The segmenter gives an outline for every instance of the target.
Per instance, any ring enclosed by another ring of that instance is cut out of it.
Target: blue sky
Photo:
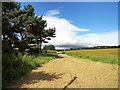
[[[38,15],[44,15],[44,19],[48,20],[48,26],[57,27],[56,29],[57,33],[61,33],[60,35],[65,36],[68,40],[69,38],[72,42],[67,44],[67,43],[58,42],[60,44],[58,45],[50,41],[51,44],[55,44],[56,46],[57,47],[62,48],[62,46],[66,46],[65,48],[68,46],[76,47],[82,46],[86,46],[105,45],[117,45],[118,40],[117,39],[118,21],[118,3],[116,2],[76,2],[72,3],[68,2],[21,2],[21,6],[23,6],[29,4],[33,5],[33,6],[35,9],[35,13]],[[65,25],[62,29],[51,21],[61,21],[57,24],[64,23],[70,27],[72,27],[68,29],[67,26],[66,27],[67,29],[64,29]],[[68,31],[68,34],[62,35],[64,30]],[[58,34],[57,39],[53,39],[57,42],[60,36],[59,36]],[[78,29],[82,29],[82,31],[78,30],[74,30],[77,28]],[[76,46],[75,46],[77,42],[78,43],[80,43]],[[72,41],[72,38],[73,39],[75,40]],[[97,38],[94,40],[92,39]],[[67,41],[62,41],[64,42],[68,41],[66,40]],[[61,29],[63,30],[58,30]],[[67,35],[68,37],[66,37]],[[97,39],[98,37],[98,41]],[[108,38],[109,37],[111,38]],[[103,40],[104,39],[106,40]],[[72,43],[73,42],[75,43]]]

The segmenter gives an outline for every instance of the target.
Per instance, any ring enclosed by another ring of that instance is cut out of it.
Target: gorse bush
[[[14,83],[14,81],[15,81],[19,78],[24,75],[31,70],[37,66],[38,66],[43,63],[47,62],[52,59],[56,57],[53,55],[54,56],[49,56],[45,55],[41,56],[29,55],[26,53],[24,55],[20,53],[16,54],[18,55],[13,54],[9,55],[11,54],[3,54],[2,61],[2,66],[3,74],[2,72],[3,76],[2,74],[3,78],[2,76],[3,81],[2,79],[3,83],[3,87],[5,87],[12,83]]]

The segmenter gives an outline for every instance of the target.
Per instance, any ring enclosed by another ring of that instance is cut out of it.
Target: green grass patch
[[[118,62],[118,58],[117,57],[115,58],[116,57],[105,56],[101,57],[101,56],[86,54],[79,54],[70,52],[66,52],[64,53],[73,57],[78,58],[88,59],[94,61],[103,62],[103,63],[116,64],[117,66]]]
[[[30,55],[26,54],[22,55],[20,52],[18,55],[13,54],[9,55],[11,54],[3,54],[2,59],[2,72],[3,70],[2,75],[2,82],[3,88],[12,84],[20,78],[20,77],[25,75],[25,74],[38,66],[40,66],[40,65],[49,61],[57,57],[58,56],[53,54],[49,55],[51,54],[48,55],[48,54],[40,56]]]

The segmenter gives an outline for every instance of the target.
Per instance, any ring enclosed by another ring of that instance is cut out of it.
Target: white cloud
[[[77,38],[89,43],[91,43],[95,46],[98,45],[102,46],[103,45],[108,45],[106,46],[112,45],[110,46],[118,45],[118,31],[111,31],[113,32],[108,32],[100,34],[96,33],[93,33],[84,35],[77,37]]]
[[[53,44],[54,45],[59,49],[75,47],[89,47],[97,45],[118,45],[118,33],[117,31],[104,33],[102,34],[92,33],[84,35],[78,36],[77,37],[76,32],[80,32],[91,31],[88,29],[86,29],[78,27],[72,24],[71,21],[68,20],[64,18],[61,18],[53,15],[59,14],[60,12],[56,10],[51,10],[47,12],[46,16],[43,16],[43,19],[46,20],[47,20],[47,28],[51,27],[55,27],[56,29],[56,37],[51,39],[49,42],[49,44]]]
[[[49,10],[46,14],[46,16],[52,16],[56,15],[60,13],[58,10]]]

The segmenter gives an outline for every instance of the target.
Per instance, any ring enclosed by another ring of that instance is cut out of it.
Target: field
[[[114,64],[118,64],[118,48],[113,48],[115,49],[90,49],[86,50],[88,49],[84,50],[75,50],[65,51],[65,54],[78,58],[82,58],[91,60],[95,61],[99,61],[100,62]]]

